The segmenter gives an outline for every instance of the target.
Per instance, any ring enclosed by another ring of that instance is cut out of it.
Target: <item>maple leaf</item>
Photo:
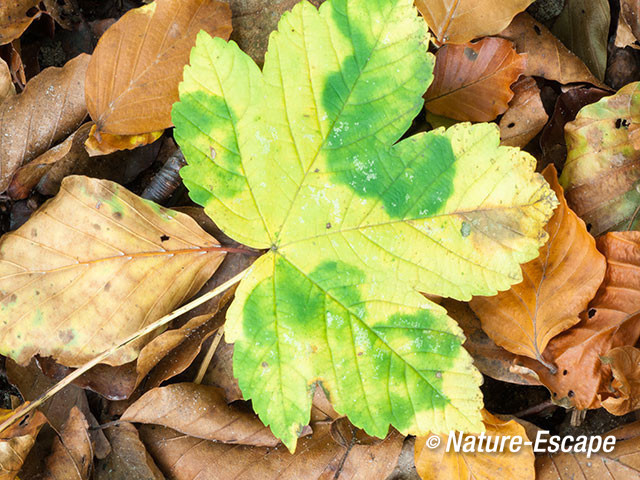
[[[542,176],[534,173],[535,159],[517,149],[499,146],[498,126],[459,124],[399,141],[423,106],[423,95],[432,79],[434,57],[427,53],[428,32],[410,0],[329,0],[318,9],[303,1],[282,17],[277,32],[272,33],[262,72],[235,44],[200,32],[180,89],[180,102],[173,107],[174,134],[189,164],[180,171],[193,199],[200,204],[225,233],[252,247],[270,250],[257,261],[239,286],[225,325],[226,341],[235,342],[234,370],[245,398],[250,400],[262,420],[293,451],[301,428],[308,423],[314,386],[320,381],[336,410],[373,436],[385,437],[390,424],[405,434],[482,430],[480,378],[463,346],[463,333],[441,307],[424,298],[418,291],[461,299],[492,294],[522,280],[520,264],[534,258],[547,237],[543,229],[557,202]]]

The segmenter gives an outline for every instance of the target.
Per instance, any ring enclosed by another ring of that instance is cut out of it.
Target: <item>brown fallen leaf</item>
[[[610,365],[614,379],[607,390],[614,392],[601,401],[602,406],[608,411],[615,415],[623,415],[636,410],[640,410],[640,349],[629,346],[625,346],[611,349],[602,360],[605,364]]]
[[[46,471],[44,475],[44,480],[88,480],[93,464],[93,451],[90,437],[88,432],[89,426],[83,414],[77,407],[72,407],[68,420],[60,433],[60,437],[54,441],[51,454],[46,461]]]
[[[99,140],[102,132],[114,135],[138,135],[162,130],[172,125],[170,114],[172,105],[178,100],[178,85],[182,78],[182,67],[186,64],[197,33],[202,29],[212,35],[228,39],[231,29],[231,12],[227,4],[216,0],[158,0],[153,3],[129,11],[107,30],[98,42],[87,71],[86,88],[87,107],[98,128],[95,137]]]
[[[105,433],[112,447],[111,453],[105,459],[96,461],[94,476],[95,480],[166,480],[149,454],[140,439],[137,430],[131,423],[120,422],[114,426],[105,429]]]
[[[131,135],[114,135],[103,132],[99,133],[99,139],[96,133],[97,129],[97,125],[93,124],[88,138],[85,143],[85,148],[89,156],[98,156],[105,155],[122,150],[130,150],[153,143],[161,137],[165,130],[160,130],[141,134]]]
[[[623,48],[630,46],[639,47],[635,44],[640,36],[640,0],[620,0],[620,11],[617,29],[615,39],[615,43],[616,47]]]
[[[541,385],[540,381],[535,381],[535,374],[522,375],[516,365],[517,356],[496,344],[484,331],[481,327],[481,323],[467,303],[445,298],[441,305],[446,309],[449,316],[455,320],[462,329],[466,338],[464,347],[473,357],[474,364],[483,374],[500,381],[523,385]]]
[[[498,3],[492,0],[416,0],[416,5],[440,43],[466,43],[476,38],[497,34],[509,25],[514,16],[526,9],[535,0],[506,0]]]
[[[15,95],[15,88],[12,79],[10,70],[6,62],[0,58],[0,104],[7,98],[11,96]]]
[[[244,399],[237,380],[233,375],[233,356],[234,346],[223,340],[219,344],[203,379],[203,384],[212,385],[223,389],[227,402],[231,402]]]
[[[509,104],[509,108],[502,117],[499,123],[501,134],[501,145],[514,146],[523,148],[538,135],[548,121],[548,116],[544,108],[537,83],[532,77],[523,77],[511,86],[514,93],[514,97]]]
[[[640,422],[635,422],[610,432],[600,437],[611,435],[615,436],[617,440],[613,451],[608,453],[603,451],[595,452],[589,459],[586,453],[568,453],[546,454],[541,455],[536,458],[536,480],[631,480],[640,478]]]
[[[21,36],[30,24],[41,15],[42,11],[39,7],[39,0],[3,0],[0,4],[0,45],[6,44]]]
[[[640,232],[614,232],[601,237],[597,241],[598,250],[607,258],[607,268],[604,280],[594,299],[590,302],[588,310],[580,315],[580,323],[552,339],[543,354],[545,360],[556,365],[557,370],[555,374],[536,362],[523,360],[524,365],[536,371],[540,379],[552,392],[553,397],[556,402],[565,406],[573,406],[580,409],[600,408],[598,393],[603,391],[603,384],[609,376],[609,368],[602,364],[601,358],[614,348],[627,345],[634,345],[640,337],[640,277],[637,273],[640,263]]]
[[[0,480],[11,480],[15,478],[21,469],[28,454],[35,443],[38,433],[42,427],[47,421],[44,415],[37,410],[34,415],[30,416],[20,423],[15,425],[0,433]],[[0,421],[7,418],[14,412],[11,410],[0,409]]]
[[[445,45],[436,52],[436,63],[434,71],[434,79],[425,96],[425,107],[430,112],[461,121],[491,121],[508,109],[508,104],[514,94],[509,87],[515,82],[525,69],[526,57],[516,53],[511,42],[500,38],[489,37],[472,44],[460,45]]]
[[[18,230],[4,235],[0,241],[0,319],[5,326],[0,333],[0,351],[24,365],[35,354],[54,357],[62,365],[77,367],[168,312],[198,291],[211,276],[225,256],[216,240],[201,230],[192,218],[141,199],[114,182],[71,176],[63,181],[60,193],[40,209]],[[126,346],[104,362],[114,366],[133,361],[148,338]]]
[[[557,37],[574,53],[582,60],[599,81],[603,82],[607,63],[607,48],[611,16],[609,0],[565,0],[564,8],[556,20],[551,30],[553,34]]]
[[[469,304],[481,320],[483,329],[496,343],[513,353],[535,359],[553,369],[542,357],[542,353],[552,338],[580,321],[578,316],[587,306],[600,286],[605,275],[606,263],[604,256],[597,250],[595,240],[587,231],[584,222],[568,207],[554,167],[550,166],[543,171],[543,175],[554,191],[560,203],[545,228],[549,236],[548,242],[541,248],[539,257],[522,266],[524,281],[493,297],[474,297]]]
[[[403,437],[395,431],[391,432],[385,440],[375,445],[364,445],[354,444],[350,449],[333,440],[330,423],[319,423],[314,425],[314,435],[300,439],[298,448],[292,456],[285,447],[268,448],[226,444],[198,439],[163,427],[144,426],[139,430],[142,440],[160,468],[173,480],[191,480],[195,478],[214,478],[218,480],[287,480],[314,479],[355,480],[385,479],[395,469],[403,444]]]
[[[122,414],[121,420],[136,423],[153,424],[168,427],[190,436],[219,442],[268,447],[275,447],[281,443],[252,411],[235,404],[228,405],[222,391],[216,387],[191,383],[179,383],[149,390]]]
[[[25,89],[21,94],[6,99],[0,106],[0,125],[11,125],[11,129],[4,129],[0,138],[0,192],[4,192],[8,186],[12,175],[18,167],[45,152],[59,141],[65,138],[80,126],[87,114],[84,98],[84,78],[90,56],[83,54],[69,61],[63,68],[49,67],[29,81]]]
[[[3,46],[0,46],[0,52],[8,66],[10,71],[12,80],[22,91],[26,83],[27,83],[25,70],[20,53],[20,40],[17,39],[12,42]]]
[[[482,415],[487,437],[490,443],[482,442],[487,449],[496,447],[496,453],[476,452],[462,452],[446,451],[446,447],[449,440],[449,435],[439,435],[440,441],[438,448],[431,448],[426,445],[430,437],[417,437],[415,445],[415,464],[418,473],[423,480],[479,480],[497,478],[509,478],[521,480],[535,480],[534,457],[532,445],[524,445],[521,450],[516,453],[511,453],[507,448],[501,453],[497,447],[501,437],[520,437],[526,442],[528,438],[524,427],[514,420],[505,421],[498,418],[483,409]],[[462,444],[469,437],[478,435],[463,435]]]
[[[522,13],[515,17],[513,21],[499,36],[514,42],[516,51],[521,54],[527,54],[527,64],[523,75],[538,76],[550,80],[554,80],[562,84],[577,83],[590,83],[594,85],[600,85],[600,81],[595,77],[583,62],[543,25],[526,13]]]

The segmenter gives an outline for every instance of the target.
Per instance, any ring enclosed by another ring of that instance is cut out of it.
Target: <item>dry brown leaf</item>
[[[77,407],[72,407],[68,420],[60,433],[60,437],[54,441],[51,454],[46,461],[46,471],[44,475],[44,480],[88,480],[93,464],[93,450],[88,430],[89,426],[83,414]]]
[[[526,13],[522,13],[514,18],[513,22],[503,31],[498,36],[513,41],[518,53],[527,54],[527,63],[524,75],[531,76],[537,76],[556,81],[562,84],[577,83],[590,83],[594,85],[600,85],[599,81],[593,75],[580,58],[572,53],[543,25]]]
[[[293,456],[285,447],[268,448],[226,444],[198,439],[161,427],[143,426],[140,430],[141,437],[160,468],[173,480],[191,480],[195,478],[223,480],[295,480],[308,479],[361,480],[384,479],[395,469],[403,444],[403,437],[393,430],[384,441],[375,445],[353,445],[350,449],[334,441],[331,434],[331,423],[319,423],[314,425],[314,435],[299,440],[296,452]]]
[[[615,447],[611,453],[601,451],[593,454],[589,459],[585,453],[572,453],[544,454],[537,457],[536,462],[536,480],[634,480],[640,478],[640,422],[636,422],[607,433],[602,436],[613,435],[617,439]]]
[[[98,42],[87,72],[86,89],[87,107],[97,126],[97,140],[102,132],[114,135],[136,135],[159,131],[171,126],[170,108],[178,99],[178,85],[182,78],[182,71],[199,30],[204,30],[212,35],[228,39],[231,29],[231,11],[227,4],[217,0],[158,0],[151,4],[129,11],[107,30]]]
[[[12,79],[10,70],[7,64],[4,60],[0,58],[0,104],[7,98],[15,94],[15,88]]]
[[[105,155],[122,150],[130,150],[153,143],[161,137],[165,130],[154,131],[137,135],[113,135],[102,132],[96,137],[97,125],[93,124],[89,136],[84,145],[89,156],[98,156]]]
[[[515,15],[525,10],[535,0],[506,0],[499,2],[492,0],[416,0],[416,5],[440,43],[465,43],[477,38],[497,34],[510,24]]]
[[[40,16],[42,12],[39,7],[39,0],[3,0],[0,4],[0,45],[6,44],[21,36],[22,34],[32,22]]]
[[[441,305],[446,309],[449,316],[454,319],[462,329],[466,338],[464,348],[472,355],[474,364],[483,374],[495,379],[505,382],[523,385],[542,385],[535,379],[535,375],[522,375],[515,364],[517,356],[497,345],[489,338],[481,327],[481,323],[467,303],[445,298]]]
[[[603,359],[604,363],[610,365],[614,378],[609,389],[613,394],[600,401],[606,410],[615,415],[623,415],[636,410],[640,410],[640,349],[628,346],[611,349]]]
[[[543,171],[543,175],[554,191],[560,203],[545,228],[550,240],[541,248],[539,257],[522,266],[524,281],[492,297],[474,297],[469,304],[482,321],[482,327],[496,343],[513,353],[530,357],[544,363],[542,353],[552,338],[579,322],[578,316],[594,297],[605,275],[606,263],[604,256],[597,250],[594,238],[587,231],[584,222],[568,207],[554,167],[550,166]]]
[[[216,387],[190,383],[181,383],[152,389],[146,393],[125,411],[121,419],[129,422],[160,425],[174,429],[189,436],[226,443],[271,447],[277,446],[281,443],[250,409],[234,404],[228,405],[222,391]]]
[[[617,30],[615,40],[616,47],[623,48],[630,46],[639,47],[635,45],[640,35],[640,0],[620,0],[620,11]]]
[[[227,402],[231,402],[243,399],[242,393],[237,380],[233,375],[233,360],[232,360],[234,348],[233,344],[226,343],[223,339],[219,344],[203,379],[204,384],[216,386],[223,389]]]
[[[509,101],[513,98],[513,93],[509,87],[515,82],[525,69],[526,57],[516,53],[511,42],[503,39],[490,37],[471,44],[461,45],[445,45],[436,52],[436,63],[434,71],[434,79],[425,96],[425,106],[430,112],[458,120],[483,122],[492,120],[507,110]]]
[[[26,363],[34,355],[52,356],[63,365],[77,367],[173,309],[195,293],[209,279],[224,257],[216,240],[205,232],[189,217],[141,199],[116,183],[71,175],[63,181],[60,193],[38,211],[18,230],[5,235],[0,242],[0,290],[3,300],[0,306],[0,319],[5,325],[0,334],[0,350],[20,363]],[[110,365],[120,365],[135,359],[147,337],[126,346],[104,362]]]
[[[502,117],[499,123],[501,134],[501,145],[514,146],[523,148],[540,133],[546,124],[549,118],[544,108],[540,94],[540,90],[537,85],[536,81],[530,77],[523,77],[510,87],[514,91],[514,96],[509,104],[509,108]]]
[[[112,447],[112,453],[104,459],[96,462],[94,480],[166,480],[149,454],[140,439],[137,430],[132,424],[120,421],[117,425],[105,429],[105,433]]]
[[[535,458],[531,445],[524,445],[520,451],[513,453],[507,449],[503,452],[492,453],[470,452],[445,452],[448,440],[448,435],[440,435],[441,442],[437,448],[430,448],[426,446],[429,437],[417,437],[415,445],[415,461],[417,472],[423,480],[486,480],[496,478],[505,478],[523,480],[535,480],[534,462]],[[492,445],[496,442],[500,441],[500,437],[522,437],[525,442],[528,438],[523,426],[513,420],[506,421],[498,418],[483,409],[482,414],[487,436],[490,440]],[[463,439],[468,436],[464,434]]]
[[[38,433],[42,427],[47,421],[44,415],[37,410],[33,416],[26,417],[24,421],[10,427],[6,430],[0,433],[0,480],[13,480],[21,469],[28,454],[35,443]],[[11,410],[0,409],[0,421],[7,418],[14,412]]]
[[[626,345],[634,345],[640,337],[640,277],[638,273],[640,262],[640,232],[611,232],[597,240],[598,248],[608,261],[604,281],[587,311],[580,315],[581,322],[551,340],[543,354],[545,360],[556,365],[558,370],[555,374],[536,362],[523,360],[524,364],[538,373],[540,379],[552,392],[555,401],[566,406],[574,406],[581,409],[601,407],[597,394],[603,390],[603,382],[609,377],[609,368],[601,363],[601,358],[614,348]]]
[[[46,13],[52,17],[59,25],[66,29],[73,29],[74,24],[81,22],[81,18],[76,11],[72,0],[43,0],[46,9]]]
[[[49,67],[29,81],[25,89],[21,94],[6,99],[0,106],[0,125],[10,125],[11,129],[4,129],[0,139],[0,193],[8,187],[11,177],[17,168],[40,155],[78,128],[87,115],[84,97],[84,78],[90,56],[83,54],[69,61],[63,68]]]

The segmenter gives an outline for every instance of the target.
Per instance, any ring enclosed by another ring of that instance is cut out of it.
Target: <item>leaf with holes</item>
[[[18,230],[5,234],[0,242],[0,352],[25,365],[33,355],[52,356],[67,367],[80,366],[171,310],[196,292],[209,279],[224,257],[216,240],[201,229],[193,219],[140,198],[115,183],[72,175],[64,180],[59,194],[44,205]],[[137,341],[122,348],[104,363],[118,365],[134,360],[143,344]]]
[[[534,258],[547,237],[543,228],[557,202],[554,194],[535,169],[535,159],[514,148],[500,147],[498,126],[461,124],[399,140],[423,106],[422,96],[432,78],[433,57],[427,53],[428,31],[410,0],[329,0],[318,9],[303,1],[281,18],[277,32],[272,33],[263,71],[234,44],[200,33],[180,88],[180,102],[173,107],[174,133],[189,163],[181,172],[191,196],[229,236],[250,246],[270,251],[257,260],[239,287],[226,319],[225,338],[235,343],[234,370],[243,393],[266,424],[293,451],[302,425],[308,424],[314,385],[320,381],[335,409],[374,436],[385,437],[391,424],[403,433],[481,431],[479,376],[462,345],[463,334],[443,309],[417,292],[467,299],[472,295],[492,295],[522,280],[520,264]]]

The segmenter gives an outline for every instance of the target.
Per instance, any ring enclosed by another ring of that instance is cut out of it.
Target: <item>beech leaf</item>
[[[498,2],[491,0],[416,0],[416,5],[440,43],[465,43],[477,38],[497,34],[509,25],[514,16],[526,9],[535,0],[505,0]]]
[[[610,365],[614,379],[609,390],[613,390],[613,395],[606,395],[605,399],[601,401],[603,407],[612,414],[619,415],[623,415],[636,410],[640,410],[640,349],[628,346],[611,349],[603,359],[604,363]]]
[[[557,174],[553,166],[548,166],[542,174],[560,199],[560,204],[545,229],[549,235],[549,240],[540,250],[540,256],[523,266],[524,281],[493,297],[474,297],[470,303],[471,307],[481,320],[483,328],[494,341],[511,352],[544,362],[542,355],[550,339],[579,322],[578,315],[586,308],[600,286],[605,274],[606,262],[604,256],[597,250],[594,238],[587,231],[584,222],[569,209],[557,179]]]
[[[501,134],[501,145],[525,147],[542,131],[549,118],[542,103],[541,94],[536,82],[532,77],[523,77],[511,86],[514,96],[509,104],[509,108],[502,117],[499,123]]]
[[[167,313],[199,290],[217,268],[224,256],[216,240],[205,232],[189,217],[141,199],[115,183],[71,175],[63,181],[60,193],[38,211],[18,230],[5,234],[0,241],[0,321],[4,327],[0,330],[0,352],[25,365],[34,354],[51,356],[64,365],[74,367],[81,365],[149,323]],[[106,361],[110,365],[120,365],[136,358],[144,342],[138,341],[124,347]]]
[[[476,43],[463,45],[445,45],[437,51],[433,82],[427,91],[425,106],[430,112],[458,120],[480,122],[493,120],[508,109],[508,105],[515,93],[509,88],[525,70],[526,57],[517,54],[509,40],[491,37],[483,39]]]
[[[0,6],[0,45],[6,44],[21,36],[31,23],[39,17],[41,13],[39,6],[39,0],[3,0]]]
[[[244,396],[277,436],[293,451],[301,428],[308,423],[314,387],[319,380],[336,410],[371,435],[384,438],[391,424],[404,434],[460,430],[481,431],[479,377],[462,345],[463,334],[443,309],[417,292],[467,299],[472,295],[491,295],[521,281],[520,263],[533,259],[547,238],[543,228],[557,202],[542,176],[534,173],[535,159],[516,149],[499,146],[498,126],[459,124],[399,141],[423,106],[422,96],[432,77],[433,57],[427,53],[428,31],[409,0],[328,0],[318,9],[303,1],[281,18],[277,32],[271,35],[263,71],[233,43],[200,33],[180,87],[180,101],[174,107],[175,136],[189,164],[180,171],[191,196],[227,235],[254,248],[270,250],[256,261],[240,284],[227,316],[225,338],[234,344],[234,371]]]

